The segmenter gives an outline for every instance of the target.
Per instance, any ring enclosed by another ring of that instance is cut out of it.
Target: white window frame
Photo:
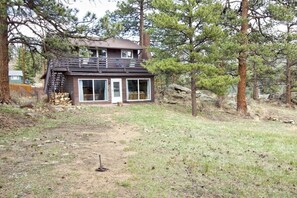
[[[124,59],[133,59],[133,50],[129,49],[121,49],[121,58]],[[123,57],[123,51],[131,51],[131,53],[132,57]]]
[[[21,80],[20,76],[9,76],[11,80]]]
[[[108,79],[100,79],[89,78],[85,79],[78,79],[78,92],[79,102],[85,102],[83,103],[94,102],[105,102],[109,101],[109,89],[108,85],[109,83]],[[93,94],[92,92],[93,96],[93,100],[81,100],[80,95],[80,94],[81,89],[80,84],[79,82],[84,80],[92,80]],[[104,100],[95,100],[95,96],[94,83],[95,80],[105,80],[106,82],[106,91],[107,91],[106,95],[106,99]]]
[[[106,54],[106,58],[108,58],[107,48],[96,48],[97,50],[97,57],[99,57],[99,50],[105,50]]]
[[[151,79],[149,78],[127,78],[126,81],[126,97],[127,101],[135,102],[140,101],[150,101],[152,96],[151,93],[152,92]],[[137,85],[138,99],[136,100],[129,100],[129,92],[128,81],[130,80],[137,80]],[[148,89],[149,98],[147,99],[140,99],[139,81],[141,80],[147,80],[149,84],[149,91]]]

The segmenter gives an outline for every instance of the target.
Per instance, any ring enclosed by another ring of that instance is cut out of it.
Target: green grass
[[[22,110],[22,109],[10,106],[11,105],[0,105],[0,112],[12,114],[21,113],[25,112]]]
[[[130,181],[126,180],[124,181],[118,181],[117,183],[118,185],[126,188],[131,187],[131,185]]]
[[[13,197],[17,195],[23,197],[56,197],[55,188],[62,186],[67,192],[74,187],[71,182],[61,184],[54,173],[54,165],[50,163],[57,161],[64,164],[75,158],[62,144],[48,144],[41,147],[37,145],[48,139],[46,131],[51,128],[66,128],[72,125],[83,128],[96,128],[108,131],[116,123],[137,126],[140,135],[132,141],[119,140],[120,144],[125,145],[124,151],[135,153],[128,158],[128,168],[133,176],[128,180],[118,181],[117,186],[132,192],[139,197],[278,197],[297,197],[297,126],[269,121],[256,121],[238,118],[228,121],[215,121],[205,118],[202,114],[196,118],[191,117],[189,109],[179,106],[172,107],[147,104],[111,108],[85,107],[77,112],[63,112],[55,113],[47,117],[39,117],[37,126],[20,128],[10,133],[0,133],[1,154],[0,165],[0,185],[6,190],[3,194],[7,197]],[[105,189],[98,189],[91,196],[95,197],[117,197],[117,191],[101,191]],[[13,114],[19,114],[24,112],[14,108],[2,107],[0,111]],[[86,197],[90,196],[79,192],[70,192],[70,197]],[[292,115],[297,116],[297,112],[293,110],[285,110]],[[113,120],[107,119],[105,114],[113,114]],[[78,178],[72,173],[69,177],[74,181]],[[65,140],[57,134],[54,138]],[[88,136],[81,135],[87,142]],[[43,138],[35,142],[35,138]],[[62,156],[66,153],[70,155]]]
[[[116,118],[121,122],[138,125],[142,136],[131,144],[129,149],[138,153],[129,159],[129,169],[136,177],[136,189],[140,190],[140,195],[146,197],[167,197],[174,196],[183,197],[212,196],[235,197],[241,196],[248,197],[292,197],[297,196],[297,127],[276,122],[255,121],[244,119],[238,119],[234,122],[221,122],[213,121],[200,117],[194,118],[187,114],[180,113],[157,105],[135,105],[123,109],[124,116],[120,115]]]

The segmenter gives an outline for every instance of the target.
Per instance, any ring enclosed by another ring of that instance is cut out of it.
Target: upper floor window
[[[133,57],[133,50],[121,50],[121,58],[125,58],[132,59]]]
[[[94,48],[80,47],[79,50],[79,56],[81,57],[88,58],[93,57],[97,57],[97,50]]]

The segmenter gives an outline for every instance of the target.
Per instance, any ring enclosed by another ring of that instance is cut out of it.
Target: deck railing
[[[53,64],[52,64],[54,68],[95,68],[99,69],[110,68],[117,68],[136,67],[141,67],[141,63],[144,61],[141,59],[133,59],[113,58],[96,57],[84,58],[76,57],[73,57],[69,58],[61,58],[53,60]]]

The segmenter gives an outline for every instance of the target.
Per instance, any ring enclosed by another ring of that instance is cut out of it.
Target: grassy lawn
[[[134,188],[139,190],[139,197],[218,197],[297,197],[297,127],[278,122],[266,121],[255,121],[248,119],[238,119],[222,122],[208,120],[202,117],[194,118],[189,115],[176,112],[164,107],[155,105],[135,105],[124,109],[124,115],[116,118],[121,122],[132,124],[136,124],[140,127],[141,137],[134,141],[129,148],[138,153],[129,159],[129,170],[135,175]]]
[[[205,118],[204,114],[194,118],[190,115],[189,110],[182,107],[164,106],[152,104],[146,104],[117,107],[85,107],[77,112],[61,112],[38,118],[38,123],[34,126],[29,125],[9,133],[0,129],[0,197],[176,197],[297,197],[297,126],[274,121],[257,121],[250,119],[245,119],[223,115],[215,116],[225,116],[224,121],[216,121]],[[104,151],[104,162],[110,170],[105,173],[95,173],[94,169],[98,166],[97,153]],[[2,113],[23,114],[21,110],[5,108],[1,108]],[[130,132],[139,133],[130,141],[125,139]],[[296,110],[287,110],[292,115],[297,116]]]

